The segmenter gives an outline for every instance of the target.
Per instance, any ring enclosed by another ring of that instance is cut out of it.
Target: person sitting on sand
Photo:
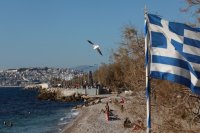
[[[121,98],[120,102],[121,106],[121,112],[125,111],[124,110],[124,104],[123,106],[124,102],[124,98]]]
[[[84,99],[84,105],[87,106],[88,106],[88,102],[87,99]]]
[[[110,112],[108,103],[107,101],[105,108],[107,113],[108,111],[109,113],[109,110]]]

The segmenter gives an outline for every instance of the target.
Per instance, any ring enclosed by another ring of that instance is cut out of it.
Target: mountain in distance
[[[94,72],[95,71],[98,69],[98,65],[94,64],[96,65],[82,65],[74,67],[69,68],[77,71],[81,71],[85,73],[88,73],[90,71]]]

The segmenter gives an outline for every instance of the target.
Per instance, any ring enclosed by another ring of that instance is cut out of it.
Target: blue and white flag
[[[163,19],[158,16],[150,14],[147,14],[146,23],[149,39],[150,59],[149,63],[150,67],[150,77],[160,79],[167,80],[184,85],[190,88],[195,94],[200,94],[200,29],[191,27],[185,24],[167,21]]]

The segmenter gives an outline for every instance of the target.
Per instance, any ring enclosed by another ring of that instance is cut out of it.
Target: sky
[[[0,0],[0,69],[6,69],[26,67],[50,67],[65,68],[83,65],[90,65],[106,63],[106,64],[110,62],[109,56],[110,57],[112,50],[117,50],[122,39],[122,33],[124,26],[131,25],[143,33],[144,21],[144,7],[146,6],[149,13],[157,14],[168,20],[183,22],[194,21],[194,18],[190,12],[186,14],[179,11],[186,6],[185,0]],[[101,57],[91,46],[86,40],[90,40],[95,43],[99,44],[103,54]]]

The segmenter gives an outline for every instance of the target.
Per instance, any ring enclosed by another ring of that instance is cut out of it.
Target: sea
[[[36,98],[38,94],[37,90],[26,90],[22,88],[18,87],[0,87],[0,133],[60,133],[64,127],[66,125],[77,116],[79,112],[77,110],[73,109],[73,107],[79,104],[83,104],[80,102],[62,102],[46,100],[40,100]]]

